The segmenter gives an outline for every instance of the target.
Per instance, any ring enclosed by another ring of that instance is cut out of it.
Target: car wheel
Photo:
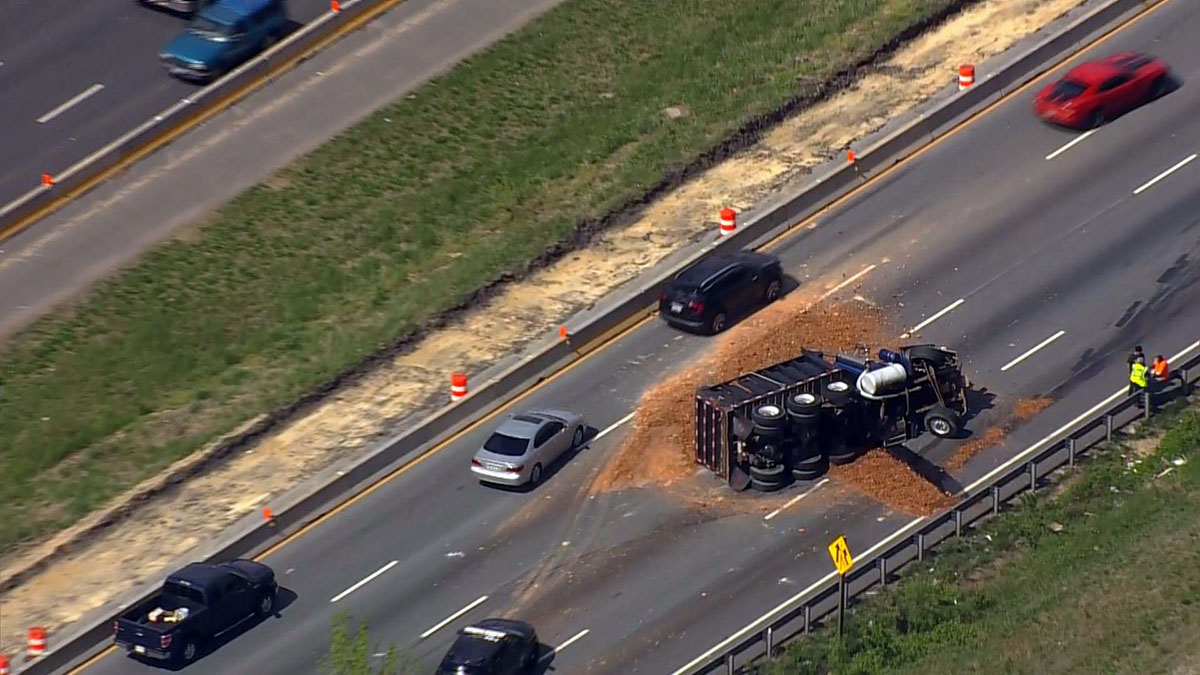
[[[263,617],[269,616],[274,608],[275,596],[275,592],[271,591],[264,594],[260,600],[257,609],[258,614]]]
[[[712,319],[709,326],[710,333],[715,334],[722,332],[725,328],[727,319],[726,314],[718,312]]]
[[[765,293],[765,299],[766,303],[770,303],[779,298],[781,291],[781,284],[779,280],[772,280],[767,286]]]
[[[542,473],[542,467],[540,463],[535,464],[531,472],[530,477],[529,484],[535,485],[539,483],[541,479]]]
[[[584,430],[582,426],[581,426],[576,429],[573,437],[572,444],[572,448],[576,448],[580,447],[583,443],[584,439]]]
[[[1168,89],[1168,80],[1165,76],[1157,78],[1152,84],[1151,89],[1151,99],[1154,100],[1159,98],[1166,94]]]
[[[1099,109],[1095,109],[1088,117],[1087,126],[1088,129],[1097,129],[1105,123],[1105,116],[1103,111]]]

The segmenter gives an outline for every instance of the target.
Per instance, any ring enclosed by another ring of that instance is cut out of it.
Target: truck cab
[[[285,32],[288,22],[284,0],[218,0],[201,8],[194,16],[182,33],[164,47],[160,57],[165,67],[171,75],[190,81],[210,82],[261,52]]]
[[[217,564],[193,563],[168,576],[158,593],[123,613],[114,623],[114,642],[130,654],[155,660],[185,663],[192,661],[206,644],[252,617],[270,615],[275,605],[277,586],[273,571],[267,566],[247,559]]]

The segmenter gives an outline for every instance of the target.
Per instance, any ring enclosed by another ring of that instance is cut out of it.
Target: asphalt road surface
[[[434,664],[463,624],[486,616],[509,615],[531,621],[549,647],[561,647],[543,661],[555,673],[669,673],[830,571],[825,545],[844,532],[853,550],[862,551],[912,519],[832,482],[790,488],[788,495],[810,494],[767,519],[751,494],[728,497],[748,504],[742,513],[690,508],[663,490],[646,489],[589,496],[585,488],[619,443],[640,391],[694,357],[707,339],[683,335],[654,320],[640,326],[520,401],[519,408],[544,404],[581,410],[602,434],[529,492],[483,488],[468,472],[468,461],[490,427],[475,428],[266,558],[294,598],[277,616],[234,637],[186,670],[195,673],[310,673],[328,641],[330,619],[339,610],[369,622],[374,638],[406,647]],[[978,456],[953,478],[965,485],[1125,385],[1124,352],[1137,341],[1153,353],[1172,354],[1200,338],[1200,215],[1200,161],[1179,164],[1199,151],[1200,55],[1190,43],[1200,26],[1200,10],[1176,0],[1101,44],[1099,52],[1141,48],[1167,58],[1183,78],[1183,87],[1046,159],[1079,135],[1046,127],[1032,117],[1028,89],[891,173],[772,248],[795,278],[835,280],[861,272],[862,289],[842,292],[899,308],[898,323],[962,351],[973,382],[1007,398],[1053,394],[1057,403],[1013,433],[1006,444]],[[143,673],[147,667],[113,652],[88,669],[91,674]],[[912,447],[935,463],[949,457],[958,442],[921,440]],[[985,410],[969,427],[982,430],[992,414]]]
[[[0,25],[0,90],[5,91],[0,112],[0,203],[8,202],[38,185],[41,173],[62,171],[199,87],[168,76],[157,57],[161,50],[186,24],[187,18],[139,5],[133,0],[109,0],[102,2],[72,2],[68,0],[13,0],[5,5],[5,19]],[[289,14],[300,25],[328,10],[328,0],[289,0]]]

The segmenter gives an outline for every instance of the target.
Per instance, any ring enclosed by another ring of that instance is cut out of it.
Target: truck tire
[[[791,476],[786,472],[786,468],[783,464],[778,464],[770,468],[762,468],[752,467],[750,472],[752,485],[756,490],[764,492],[773,492],[783,488],[787,485]]]
[[[926,412],[924,418],[925,427],[935,436],[939,438],[951,438],[959,432],[960,422],[958,415],[945,406],[935,405]]]
[[[793,478],[796,480],[812,480],[821,476],[828,470],[828,463],[824,457],[819,454],[798,463],[792,469]]]
[[[948,356],[942,351],[930,346],[921,345],[909,348],[907,356],[910,361],[923,360],[928,362],[935,368],[939,368],[946,364]]]
[[[770,404],[766,404],[755,407],[752,411],[752,420],[755,426],[761,429],[766,429],[777,430],[783,428],[785,421],[785,417],[783,409],[776,405]]]
[[[194,661],[199,652],[199,646],[195,638],[188,636],[184,638],[184,645],[176,659],[179,664],[187,664]]]
[[[831,452],[828,457],[829,462],[835,465],[844,465],[852,463],[856,458],[858,454],[856,450],[843,447],[841,448],[835,448],[836,452]]]
[[[827,383],[824,388],[823,392],[824,400],[837,408],[843,408],[852,400],[853,392],[851,385],[846,382],[838,381]]]
[[[807,417],[811,416],[815,417],[819,412],[821,402],[819,398],[813,394],[809,393],[799,393],[788,397],[785,406],[789,414],[794,417]]]

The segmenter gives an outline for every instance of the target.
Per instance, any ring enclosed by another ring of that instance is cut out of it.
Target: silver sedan
[[[582,415],[562,410],[538,409],[511,416],[498,427],[472,459],[471,470],[481,481],[516,486],[528,483],[536,484],[541,480],[544,470],[564,453],[583,444],[587,425]]]

